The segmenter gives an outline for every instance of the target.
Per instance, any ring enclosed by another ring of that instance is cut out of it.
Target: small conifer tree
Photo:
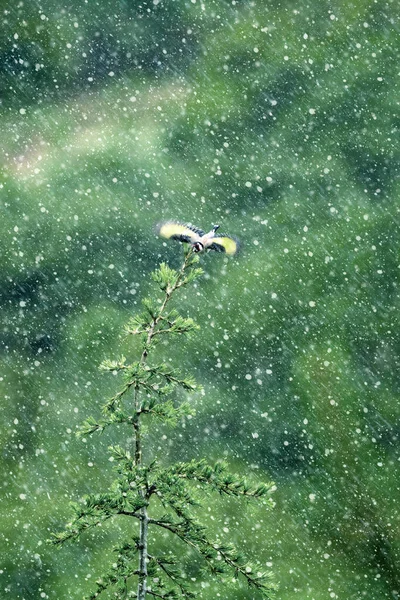
[[[78,435],[87,435],[102,431],[113,424],[126,424],[133,432],[134,445],[130,450],[118,445],[109,448],[113,460],[116,464],[117,477],[107,492],[85,496],[81,502],[73,504],[74,516],[63,532],[53,534],[51,542],[58,546],[69,540],[76,540],[86,531],[120,515],[129,516],[138,523],[133,535],[115,548],[116,558],[111,568],[98,579],[96,588],[88,598],[94,600],[112,586],[114,597],[119,599],[132,598],[143,600],[148,596],[167,599],[180,598],[194,598],[198,596],[192,582],[187,578],[184,566],[171,551],[164,555],[150,546],[149,531],[154,527],[168,532],[171,548],[185,545],[197,554],[209,576],[215,576],[224,582],[241,577],[263,598],[271,598],[274,588],[270,573],[265,572],[259,565],[248,562],[233,545],[210,539],[207,529],[196,517],[193,509],[200,504],[198,497],[212,491],[225,495],[262,501],[265,507],[273,505],[270,495],[273,487],[271,483],[251,484],[242,477],[229,473],[225,462],[219,461],[212,465],[201,459],[166,466],[155,460],[144,461],[142,451],[144,419],[153,418],[174,426],[184,417],[192,413],[190,403],[178,402],[173,393],[178,387],[190,393],[200,388],[191,377],[185,377],[165,362],[150,363],[148,359],[157,342],[167,335],[180,337],[199,328],[193,320],[182,316],[169,304],[176,291],[197,279],[204,272],[197,266],[198,258],[190,249],[184,251],[184,263],[179,271],[173,270],[163,263],[152,275],[162,294],[162,298],[155,301],[147,298],[143,302],[144,310],[128,322],[125,332],[140,337],[142,345],[140,359],[128,364],[124,357],[117,361],[106,361],[100,366],[103,370],[121,374],[123,381],[121,388],[104,406],[102,419],[88,418],[80,428]]]

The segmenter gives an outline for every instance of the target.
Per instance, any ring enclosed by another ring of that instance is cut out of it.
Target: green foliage
[[[196,265],[198,259],[189,251],[184,252],[184,262],[180,271],[173,270],[163,263],[152,277],[165,296],[158,302],[148,299],[143,301],[146,310],[128,323],[127,332],[142,335],[144,340],[140,359],[128,365],[126,358],[103,361],[100,368],[105,372],[122,375],[123,387],[103,407],[104,418],[99,420],[89,417],[80,428],[78,435],[82,436],[104,431],[106,427],[117,423],[130,425],[134,432],[133,452],[119,445],[109,446],[110,460],[114,463],[117,476],[107,493],[85,495],[82,502],[72,504],[74,517],[63,532],[52,535],[52,543],[59,546],[68,540],[77,540],[85,531],[99,526],[112,517],[121,516],[130,517],[139,522],[139,535],[115,549],[117,557],[111,568],[96,581],[97,588],[88,598],[93,600],[113,585],[115,598],[126,598],[135,578],[138,582],[137,599],[143,600],[149,595],[164,598],[196,598],[199,592],[188,581],[183,567],[175,557],[149,554],[148,547],[153,538],[149,538],[149,528],[165,530],[197,552],[209,574],[226,583],[227,577],[242,578],[251,587],[259,591],[260,597],[271,598],[275,587],[269,573],[264,572],[260,564],[248,562],[233,544],[223,544],[210,538],[206,527],[196,519],[194,510],[200,507],[205,493],[217,492],[222,496],[242,497],[263,501],[263,506],[271,508],[273,504],[270,496],[275,487],[271,484],[251,484],[245,478],[229,473],[226,462],[220,461],[210,465],[205,459],[178,463],[166,467],[156,460],[145,462],[142,456],[143,431],[142,418],[155,417],[164,424],[175,425],[185,416],[194,414],[190,403],[168,398],[178,387],[187,393],[201,390],[192,377],[185,376],[165,362],[149,364],[148,357],[160,334],[185,335],[199,328],[192,319],[182,317],[177,310],[167,310],[167,305],[172,295],[181,287],[192,282],[203,273]],[[150,516],[155,502],[162,505],[168,511],[159,518]]]
[[[201,483],[217,491],[221,494],[236,496],[245,496],[251,498],[256,498],[267,497],[269,505],[273,506],[270,494],[274,486],[271,484],[261,484],[255,487],[243,478],[235,476],[227,470],[227,462],[219,461],[213,465],[209,465],[205,460],[194,460],[189,463],[179,463],[164,472],[165,474],[173,478],[182,478],[187,480]]]
[[[273,473],[279,510],[266,514],[261,505],[251,509],[251,533],[232,526],[240,511],[229,497],[208,524],[213,537],[226,526],[236,546],[245,545],[278,573],[281,600],[328,597],[391,599],[400,588],[400,506],[398,501],[400,356],[399,331],[399,171],[398,66],[400,62],[399,2],[388,0],[310,0],[306,3],[251,1],[112,1],[58,3],[45,0],[3,5],[0,48],[2,57],[0,134],[2,139],[0,290],[2,309],[2,371],[0,379],[3,413],[0,436],[4,469],[1,553],[3,557],[2,591],[14,599],[48,596],[80,600],[110,560],[109,546],[119,545],[120,530],[109,521],[104,529],[93,529],[87,537],[89,548],[73,544],[59,554],[41,543],[65,513],[67,500],[110,485],[106,446],[120,444],[122,431],[131,431],[137,415],[125,407],[93,420],[105,422],[105,434],[83,443],[73,437],[78,424],[124,385],[123,376],[99,376],[98,365],[105,356],[130,355],[143,341],[140,336],[116,336],[147,293],[147,275],[158,260],[176,266],[176,247],[153,237],[154,223],[171,217],[206,228],[216,222],[241,239],[243,251],[237,260],[204,256],[205,279],[188,294],[182,289],[180,314],[193,317],[202,328],[183,346],[178,336],[159,335],[154,364],[167,358],[198,378],[208,390],[195,417],[164,442],[172,462],[207,456],[228,458],[243,475]],[[162,423],[154,412],[147,431],[152,446],[164,448]],[[253,598],[244,587],[225,595],[234,598]],[[217,597],[213,585],[202,590],[205,600]],[[131,420],[112,428],[106,423],[118,418]],[[177,405],[173,393],[165,401]]]
[[[174,334],[188,333],[199,328],[191,318],[183,318],[176,310],[172,310],[164,315],[162,317],[157,323],[157,327],[152,335],[160,335],[166,333],[176,333]],[[127,334],[138,335],[148,335],[152,327],[154,314],[157,314],[157,309],[146,299],[142,301],[146,307],[147,311],[129,320],[126,326],[125,330]]]
[[[126,596],[127,590],[127,580],[137,574],[137,570],[132,567],[133,562],[137,555],[138,551],[138,537],[133,537],[133,543],[126,542],[120,547],[113,548],[116,555],[115,561],[108,571],[100,578],[96,582],[97,590],[88,596],[86,600],[95,600],[100,594],[111,586],[116,586],[117,592],[117,597],[122,597]]]

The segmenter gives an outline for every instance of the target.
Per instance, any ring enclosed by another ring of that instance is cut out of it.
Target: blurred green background
[[[281,599],[397,599],[400,594],[399,449],[400,440],[399,393],[400,388],[399,289],[400,45],[398,1],[371,0],[294,2],[266,0],[112,0],[1,2],[0,61],[1,208],[2,408],[2,503],[0,596],[12,599],[81,598],[112,557],[111,547],[132,524],[116,523],[56,553],[44,541],[69,518],[68,501],[105,488],[113,478],[106,450],[111,440],[129,445],[125,429],[83,442],[75,439],[74,429],[90,414],[98,416],[101,404],[116,390],[116,380],[99,374],[98,363],[125,353],[135,359],[134,345],[120,335],[121,328],[152,288],[148,274],[162,261],[179,266],[181,248],[154,237],[154,225],[165,218],[189,221],[207,230],[216,222],[243,241],[242,253],[232,261],[215,254],[201,258],[207,276],[181,296],[184,310],[201,324],[201,332],[182,347],[169,346],[165,352],[204,384],[205,396],[196,399],[197,417],[168,435],[161,448],[171,459],[225,456],[234,470],[277,481],[276,508],[271,513],[234,503],[216,505],[216,521],[208,521],[211,531],[230,530],[228,535],[275,571]],[[221,598],[254,598],[244,587]],[[206,582],[201,598],[216,598],[216,590]]]

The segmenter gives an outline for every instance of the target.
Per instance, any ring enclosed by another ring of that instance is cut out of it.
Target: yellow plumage
[[[199,237],[194,230],[190,229],[189,226],[183,224],[172,222],[167,222],[159,225],[159,235],[167,239],[177,239],[180,241],[191,241],[195,242]],[[183,237],[189,239],[182,239]]]
[[[218,245],[222,247],[224,252],[232,257],[238,250],[238,241],[233,238],[226,236],[219,236],[212,239],[214,245]]]

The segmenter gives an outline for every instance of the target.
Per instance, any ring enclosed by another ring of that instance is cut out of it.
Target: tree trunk
[[[147,587],[147,552],[148,530],[148,522],[149,520],[146,506],[141,509],[139,548],[139,580],[138,585],[137,600],[145,600]]]

